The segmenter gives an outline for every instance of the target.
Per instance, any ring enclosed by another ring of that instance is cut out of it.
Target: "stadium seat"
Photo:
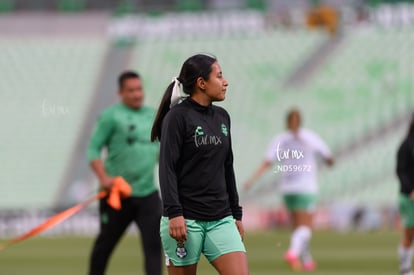
[[[79,12],[85,9],[86,4],[85,0],[60,0],[58,3],[58,10],[64,12]]]
[[[246,7],[249,8],[253,9],[262,10],[262,11],[266,10],[266,4],[264,0],[247,0]]]
[[[176,7],[178,11],[188,11],[186,12],[193,11],[201,11],[203,7],[202,1],[198,0],[180,0],[178,1],[177,2]]]
[[[15,1],[13,0],[0,0],[0,13],[10,12],[14,10],[15,6]]]
[[[137,11],[137,8],[134,0],[121,0],[116,2],[119,4],[117,4],[115,9],[114,10],[114,14],[116,15],[120,15],[129,14],[133,13]]]

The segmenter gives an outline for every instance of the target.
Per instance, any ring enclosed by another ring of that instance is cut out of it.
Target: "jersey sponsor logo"
[[[222,144],[222,141],[220,136],[214,136],[216,135],[211,136],[207,135],[203,136],[200,136],[194,135],[194,140],[196,147],[199,147],[203,145],[212,145],[216,146]]]
[[[205,135],[203,130],[201,126],[197,126],[194,133],[194,142],[196,147],[199,147],[203,145],[214,145],[216,146],[222,144],[222,141],[220,136],[212,135]]]
[[[227,127],[223,122],[221,125],[221,130],[223,134],[227,137],[228,135],[228,131]]]
[[[177,242],[176,254],[180,259],[181,257],[181,259],[186,257],[187,255],[187,251],[184,245],[184,242]]]

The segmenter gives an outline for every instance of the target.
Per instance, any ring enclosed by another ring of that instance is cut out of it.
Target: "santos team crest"
[[[228,131],[227,127],[223,122],[221,125],[221,129],[222,133],[226,136],[228,136]]]
[[[184,246],[184,242],[177,242],[176,255],[180,258],[185,258],[187,255],[187,251],[185,247]]]
[[[204,134],[203,130],[201,126],[197,126],[195,131],[195,135],[198,136],[204,135]]]

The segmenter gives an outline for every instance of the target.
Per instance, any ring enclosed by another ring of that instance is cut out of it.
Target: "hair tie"
[[[178,79],[179,78],[175,77],[171,80],[174,82],[170,103],[170,108],[171,108],[177,104],[181,103],[184,99],[188,97],[189,95],[184,93],[183,89],[182,84]]]

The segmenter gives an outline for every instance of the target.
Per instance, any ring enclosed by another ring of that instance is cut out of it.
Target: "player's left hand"
[[[413,200],[414,200],[414,191],[410,193],[410,199]]]
[[[239,232],[242,239],[243,241],[244,237],[244,228],[241,220],[236,220],[236,226]]]

